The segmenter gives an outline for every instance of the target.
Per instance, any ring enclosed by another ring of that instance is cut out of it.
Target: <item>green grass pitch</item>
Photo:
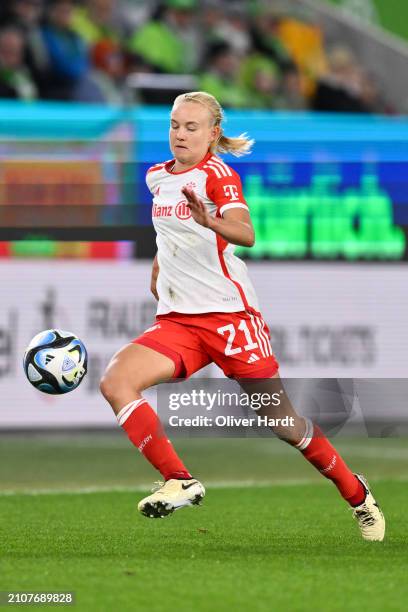
[[[0,590],[57,591],[68,590],[76,592],[75,610],[104,611],[164,610],[221,612],[225,610],[288,611],[404,610],[408,595],[406,572],[408,527],[405,516],[408,497],[406,481],[408,458],[406,439],[344,440],[334,441],[352,467],[366,473],[386,514],[387,534],[385,543],[369,543],[362,541],[351,514],[333,486],[322,478],[293,450],[277,440],[176,440],[176,445],[189,466],[208,487],[203,507],[182,510],[163,520],[150,520],[138,515],[135,505],[156,475],[120,433],[92,435],[0,436]]]

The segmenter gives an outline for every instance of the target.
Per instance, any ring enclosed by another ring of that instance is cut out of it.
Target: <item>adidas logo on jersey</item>
[[[247,363],[253,363],[259,360],[260,359],[256,354],[252,353],[251,354],[248,360],[247,359]]]

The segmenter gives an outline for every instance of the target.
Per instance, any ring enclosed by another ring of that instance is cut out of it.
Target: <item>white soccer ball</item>
[[[39,333],[30,342],[25,352],[23,362],[25,373],[29,381],[36,389],[49,394],[62,394],[67,393],[78,387],[87,372],[87,352],[85,346],[75,334],[66,331],[51,329]]]

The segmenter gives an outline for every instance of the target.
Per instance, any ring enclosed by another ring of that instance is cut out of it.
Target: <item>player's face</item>
[[[211,114],[203,105],[196,102],[182,102],[172,109],[169,137],[171,150],[177,162],[185,166],[197,164],[200,160],[204,158],[212,142],[217,138],[219,131],[219,126],[212,126]]]

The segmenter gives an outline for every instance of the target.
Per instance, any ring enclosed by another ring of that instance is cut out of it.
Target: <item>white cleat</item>
[[[357,520],[363,539],[370,541],[383,541],[385,532],[385,520],[382,512],[371,492],[367,480],[360,474],[355,474],[365,489],[366,493],[366,497],[363,503],[353,509],[353,516]]]
[[[158,483],[159,487],[149,496],[141,500],[138,505],[138,510],[145,516],[151,518],[163,518],[173,513],[174,511],[186,506],[199,505],[205,494],[205,489],[203,485],[195,479],[179,480],[175,479],[171,479],[163,483]]]

